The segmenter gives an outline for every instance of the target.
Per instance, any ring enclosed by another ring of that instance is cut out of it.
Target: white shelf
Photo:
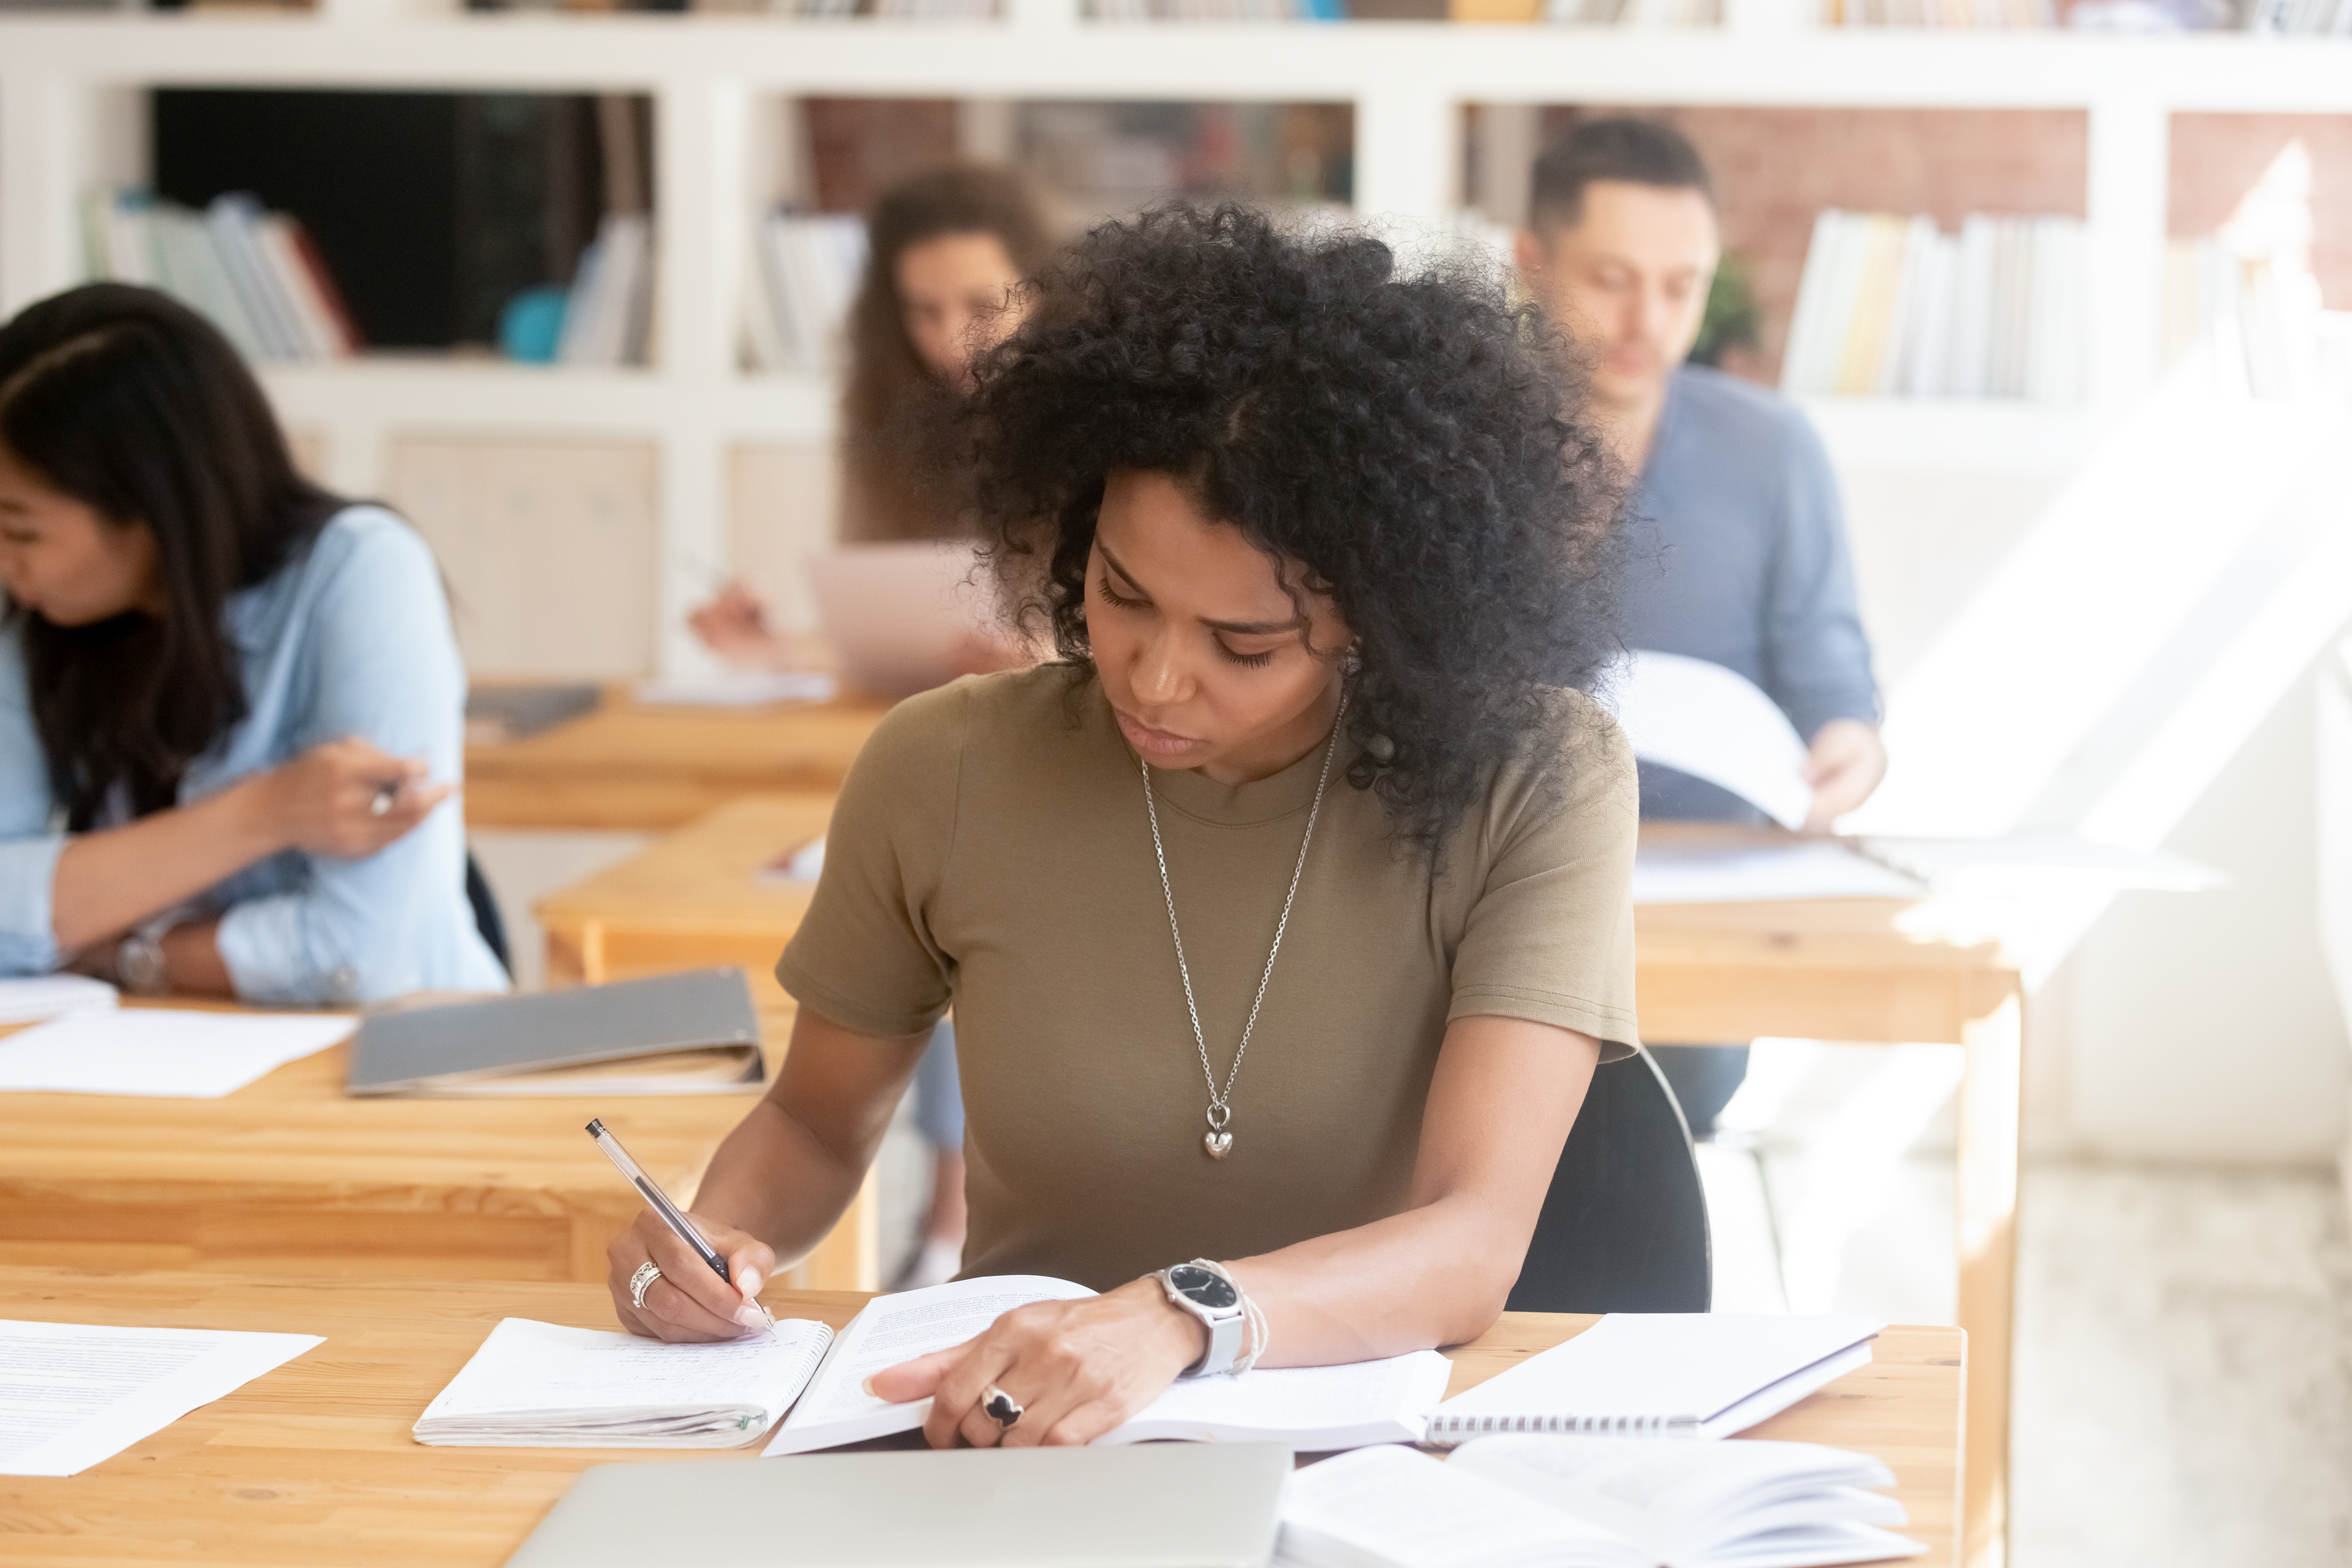
[[[767,129],[761,101],[795,95],[1346,101],[1354,107],[1356,207],[1381,218],[1444,224],[1459,201],[1461,105],[1481,102],[2083,110],[2090,120],[2086,217],[2100,289],[2089,304],[2090,406],[2060,412],[2024,404],[1916,404],[1820,400],[1808,405],[1840,460],[1929,470],[2064,468],[2154,380],[2171,112],[2352,112],[2352,41],[2221,36],[2159,37],[1810,28],[1674,31],[1438,24],[1147,24],[1081,22],[1076,0],[1010,0],[1000,22],[824,22],[743,16],[404,14],[401,0],[330,0],[320,16],[0,16],[0,316],[78,278],[77,202],[89,185],[140,178],[139,94],[159,85],[646,92],[656,99],[659,365],[644,371],[595,372],[421,357],[266,369],[263,379],[288,422],[325,436],[329,479],[353,494],[381,491],[387,444],[401,431],[646,436],[659,445],[663,559],[724,559],[727,449],[747,442],[825,443],[833,426],[833,390],[811,378],[750,378],[736,371],[738,313]],[[666,565],[658,614],[674,630],[702,582]],[[681,631],[663,642],[665,666],[693,662]]]

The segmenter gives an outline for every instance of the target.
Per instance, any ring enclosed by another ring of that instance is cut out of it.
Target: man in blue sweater
[[[1697,151],[1671,125],[1625,117],[1585,120],[1547,150],[1536,163],[1528,226],[1517,236],[1517,262],[1530,289],[1592,362],[1590,414],[1638,484],[1633,507],[1633,563],[1625,591],[1629,646],[1706,659],[1739,673],[1769,695],[1809,744],[1807,775],[1815,793],[1808,830],[1824,831],[1874,791],[1886,768],[1869,644],[1861,623],[1838,491],[1823,446],[1799,410],[1767,390],[1685,361],[1696,341],[1721,248],[1711,182]],[[1746,1047],[1664,1047],[1656,1053],[1696,1134],[1704,1136],[1746,1072]],[[1712,784],[1645,762],[1640,767],[1643,816],[1652,819],[1762,821],[1761,813]]]

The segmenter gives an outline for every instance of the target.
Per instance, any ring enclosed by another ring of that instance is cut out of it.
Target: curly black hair
[[[1510,304],[1496,269],[1455,259],[1407,271],[1382,241],[1353,229],[1295,235],[1244,206],[1170,204],[1097,226],[1037,270],[1024,325],[981,361],[969,412],[978,502],[1001,588],[1033,625],[1042,615],[1062,653],[1087,675],[1086,572],[1107,475],[1117,468],[1164,472],[1335,604],[1361,643],[1349,711],[1350,737],[1362,748],[1348,781],[1377,792],[1400,836],[1435,855],[1445,833],[1489,786],[1495,769],[1570,723],[1557,687],[1591,688],[1622,649],[1615,610],[1622,483],[1592,429],[1575,421],[1581,377],[1537,314]]]

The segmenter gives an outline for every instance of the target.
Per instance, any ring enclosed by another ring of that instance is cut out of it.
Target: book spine
[[[1430,1417],[1423,1440],[1432,1446],[1454,1447],[1483,1436],[1504,1434],[1530,1435],[1594,1435],[1649,1437],[1695,1437],[1701,1424],[1693,1416],[1437,1416]]]

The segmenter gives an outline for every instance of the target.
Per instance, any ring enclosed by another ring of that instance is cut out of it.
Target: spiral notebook
[[[1450,1447],[1489,1433],[1591,1433],[1691,1438],[1727,1437],[1770,1416],[1871,1359],[1870,1343],[1885,1323],[1858,1315],[1619,1314],[1440,1405],[1428,1421],[1427,1442]]]

